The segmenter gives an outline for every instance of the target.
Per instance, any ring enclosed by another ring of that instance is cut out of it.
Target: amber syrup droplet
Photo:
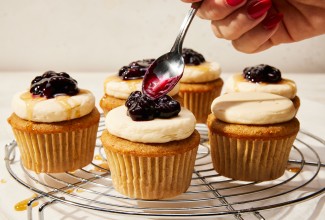
[[[21,201],[16,204],[15,205],[14,207],[16,211],[23,211],[27,209],[27,205],[30,200],[37,197],[39,195],[35,194],[33,196],[27,199]],[[36,201],[32,203],[32,207],[38,206],[39,202],[38,204],[38,201]]]
[[[1,183],[3,184],[7,182],[5,179],[1,179],[0,182]]]
[[[92,171],[103,172],[107,172],[108,169],[109,171],[109,167],[107,162],[102,162],[104,163],[98,164],[98,168],[96,165]]]
[[[103,160],[102,156],[97,154],[97,155],[94,156],[94,159],[97,160]]]
[[[286,169],[290,172],[297,173],[302,169],[299,167],[290,167]]]
[[[74,189],[69,189],[65,190],[66,193],[70,194],[74,192]]]

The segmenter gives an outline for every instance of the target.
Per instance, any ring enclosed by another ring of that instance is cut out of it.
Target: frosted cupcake
[[[200,139],[200,135],[195,129],[195,117],[189,110],[180,107],[179,103],[168,96],[164,96],[156,100],[152,100],[138,91],[131,94],[125,106],[121,106],[113,109],[106,115],[106,130],[104,130],[101,138],[108,160],[114,186],[117,191],[131,198],[144,199],[150,200],[157,199],[162,199],[176,196],[186,191],[190,185],[197,151]]]
[[[72,78],[66,73],[56,73],[52,71],[48,71],[34,79],[29,90],[20,92],[15,95],[12,100],[12,106],[14,113],[7,119],[12,128],[20,150],[22,162],[25,167],[38,173],[53,173],[71,171],[85,166],[91,162],[93,157],[99,119],[100,115],[95,106],[95,99],[91,91],[77,88],[77,81]]]
[[[143,77],[147,69],[154,60],[155,59],[145,59],[130,63],[128,66],[123,66],[119,71],[117,75],[113,75],[109,76],[105,79],[104,86],[104,95],[100,101],[100,106],[103,111],[105,116],[111,109],[116,107],[124,105],[126,100],[133,91],[142,90],[142,85]],[[178,95],[179,87],[178,83],[173,90],[167,94],[182,102]]]
[[[179,94],[183,99],[183,103],[184,107],[192,111],[196,118],[198,123],[206,123],[207,116],[210,112],[210,107],[212,102],[216,97],[220,95],[223,84],[223,81],[220,77],[221,69],[219,64],[215,62],[210,62],[206,61],[204,57],[200,54],[190,49],[183,49],[182,53],[185,63],[185,67],[183,75],[180,81],[180,87]]]
[[[215,170],[222,175],[236,180],[251,181],[263,181],[276,179],[282,175],[285,171],[291,148],[299,129],[299,122],[295,117],[296,110],[291,100],[282,96],[269,93],[253,92],[243,92],[239,93],[230,93],[222,95],[214,100],[211,107],[212,113],[208,118],[208,123],[212,162]]]
[[[288,98],[292,100],[297,111],[300,106],[300,100],[296,93],[297,93],[297,88],[295,82],[289,79],[282,78],[280,70],[274,67],[263,64],[250,67],[246,67],[243,71],[243,73],[239,73],[231,75],[227,80],[225,84],[225,92],[246,92],[253,91],[270,93],[280,95]]]

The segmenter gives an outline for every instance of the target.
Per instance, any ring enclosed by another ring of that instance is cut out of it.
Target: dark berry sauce
[[[156,59],[145,59],[141,60],[132,62],[127,66],[123,66],[122,69],[121,67],[118,73],[119,77],[120,77],[124,80],[137,79],[143,78],[148,68],[153,62]]]
[[[77,86],[77,81],[69,76],[70,75],[64,72],[57,73],[53,71],[48,71],[43,74],[43,75],[35,77],[32,81],[31,83],[30,92],[34,95],[35,95],[48,98],[52,98],[57,94],[75,95],[79,92],[79,88]]]
[[[181,109],[180,103],[169,96],[165,95],[157,99],[150,99],[147,95],[143,94],[139,91],[135,91],[131,93],[126,102],[125,105],[128,109],[127,114],[135,121],[143,121],[152,120],[155,118],[171,118],[177,116]]]
[[[146,91],[146,95],[147,95],[153,99],[156,99],[167,93],[166,89],[172,88],[176,85],[178,81],[175,77],[163,79],[159,79],[156,75],[152,74],[147,76],[147,83],[143,84],[143,91]]]
[[[205,59],[202,54],[199,53],[191,49],[185,48],[183,48],[182,52],[182,56],[186,65],[199,65],[204,62],[205,62]]]
[[[282,80],[280,70],[274,67],[265,64],[262,64],[258,65],[250,67],[246,67],[243,71],[243,77],[249,81],[258,83],[259,82],[276,83]]]

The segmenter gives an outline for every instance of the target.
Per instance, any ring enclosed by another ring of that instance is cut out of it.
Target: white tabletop
[[[13,140],[13,135],[11,129],[6,120],[11,113],[10,101],[12,96],[17,92],[29,87],[30,81],[40,73],[20,72],[2,72],[0,75],[0,113],[0,173],[0,219],[12,219],[16,220],[27,219],[26,211],[18,212],[14,210],[14,205],[18,202],[31,196],[33,193],[16,182],[8,173],[5,167],[4,156],[4,145]],[[301,128],[325,140],[325,72],[323,73],[315,73],[283,74],[283,78],[289,78],[295,81],[298,87],[298,95],[301,100],[301,105],[297,117],[301,124]],[[293,206],[260,212],[267,219],[324,219],[320,217],[325,215],[325,208],[324,204],[325,198],[324,194],[316,198]],[[98,100],[102,97],[103,91],[103,82],[108,73],[75,73],[68,73],[78,80],[79,88],[86,88],[92,91],[96,97],[98,107]],[[109,215],[99,215],[70,206],[66,208],[60,205],[61,209],[71,209],[68,215],[63,215],[60,209],[47,211],[51,214],[55,215],[55,219],[106,219]],[[325,176],[324,168],[322,168],[319,175],[321,188],[325,188]],[[323,163],[325,160],[325,148],[317,149]],[[225,81],[230,74],[223,73],[222,77]],[[227,217],[234,220],[233,216]],[[33,219],[39,219],[35,215]]]

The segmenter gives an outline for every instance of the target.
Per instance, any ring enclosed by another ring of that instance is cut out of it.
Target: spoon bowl
[[[166,94],[173,89],[178,82],[181,78],[185,67],[184,59],[182,56],[182,45],[189,26],[202,2],[203,1],[192,4],[191,8],[189,11],[182,24],[178,35],[172,48],[170,52],[165,54],[161,56],[152,63],[147,70],[144,76],[142,86],[142,92],[154,100]]]
[[[142,86],[143,92],[150,97],[154,99],[158,98],[166,94],[176,86],[181,77],[185,67],[184,60],[181,54],[175,51],[172,51],[161,56],[157,59],[150,65],[145,75]]]

